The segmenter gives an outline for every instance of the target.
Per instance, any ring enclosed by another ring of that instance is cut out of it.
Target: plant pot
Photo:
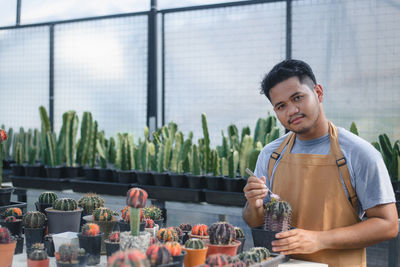
[[[151,234],[147,232],[140,232],[139,236],[132,236],[130,232],[121,232],[120,235],[120,251],[124,251],[131,248],[139,249],[138,250],[145,254],[147,250],[150,245]]]
[[[113,174],[111,169],[110,169],[103,168],[99,169],[99,181],[113,182]]]
[[[63,211],[55,210],[51,207],[45,209],[48,221],[48,233],[55,234],[65,232],[79,232],[80,222],[82,210],[81,207],[73,211]]]
[[[241,243],[238,248],[237,250],[237,254],[239,254],[243,252],[244,244],[246,239],[245,237],[243,238],[237,238],[235,239],[241,242]]]
[[[146,228],[143,230],[150,233],[152,237],[156,237],[157,233],[160,228],[161,227],[157,224],[155,224],[153,228]]]
[[[86,255],[78,255],[78,267],[83,267],[87,266],[89,255],[87,252]]]
[[[153,174],[154,184],[157,186],[171,186],[171,183],[169,174],[164,172],[165,173],[161,173],[155,172]]]
[[[222,177],[206,176],[205,176],[207,184],[207,188],[210,190],[223,190],[223,186],[224,188]]]
[[[274,235],[278,233],[278,231],[272,231],[263,229],[263,226],[260,226],[258,227],[251,228],[252,235],[254,244],[254,247],[264,247],[271,251],[272,251],[272,247],[271,242],[276,239]]]
[[[106,252],[107,258],[109,257],[117,251],[119,251],[120,247],[120,246],[119,242],[110,242],[109,240],[105,240]]]
[[[246,180],[242,178],[238,178],[222,177],[222,179],[224,186],[224,190],[228,192],[243,192],[243,188],[246,183]]]
[[[170,178],[170,183],[172,187],[188,188],[188,179],[186,174],[171,173],[169,174]]]
[[[173,256],[172,255],[173,262],[177,262],[179,263],[178,267],[183,267],[184,261],[184,259],[187,254],[187,252],[183,250],[182,249],[181,255]]]
[[[25,169],[23,165],[21,164],[11,164],[11,166],[12,172],[14,176],[25,176]]]
[[[44,168],[44,166],[40,164],[36,165],[26,165],[25,168],[25,176],[30,177],[44,177],[46,174]]]
[[[15,188],[11,186],[4,186],[0,187],[0,206],[8,206],[10,203],[11,195]]]
[[[91,180],[98,181],[99,179],[99,169],[95,168],[84,168],[83,171],[84,169],[84,174],[87,180]]]
[[[100,263],[101,247],[102,239],[104,235],[104,233],[100,233],[99,235],[95,236],[85,236],[80,233],[78,233],[79,243],[79,247],[84,248],[87,253],[89,254],[88,259],[87,265],[96,265]]]
[[[16,241],[16,245],[14,253],[16,256],[16,254],[20,254],[23,253],[24,238],[21,236],[16,236],[14,237]]]
[[[6,227],[10,232],[13,236],[20,236],[22,231],[22,220],[20,219],[18,219],[14,222],[7,222],[4,220],[2,220],[1,219],[0,224]]]
[[[204,176],[200,175],[187,175],[188,185],[189,188],[196,189],[202,189],[206,187],[206,181]]]
[[[6,244],[0,244],[0,266],[5,267],[11,267],[12,265],[13,258],[16,245],[16,241],[14,240],[13,242]]]
[[[62,263],[58,261],[56,261],[57,265],[57,267],[78,267],[78,262],[74,263]]]
[[[92,222],[98,224],[100,228],[100,231],[105,234],[102,236],[101,245],[101,254],[106,254],[105,244],[104,241],[109,235],[112,231],[115,225],[118,221],[117,218],[113,217],[113,220],[109,221],[94,221],[92,215],[87,215],[89,216],[84,216],[83,219],[88,222]]]
[[[65,169],[65,173],[67,178],[73,178],[80,177],[82,167],[80,166],[68,166],[64,167]]]
[[[54,254],[55,250],[53,240],[51,235],[46,235],[44,238],[44,243],[45,249],[49,257],[54,257]]]
[[[241,243],[240,241],[236,240],[234,240],[231,244],[225,245],[216,245],[207,243],[206,246],[208,247],[207,256],[207,257],[211,255],[219,253],[228,255],[233,256],[234,256],[237,254],[237,250]]]
[[[137,181],[138,184],[143,185],[154,185],[154,183],[153,174],[150,172],[136,171]]]
[[[120,232],[130,231],[130,223],[128,222],[123,221],[125,220],[119,220],[118,223],[120,230]],[[140,222],[140,231],[144,231],[146,222]]]
[[[182,244],[185,244],[188,239],[190,238],[189,235],[189,231],[181,231],[183,232],[182,239]]]
[[[53,234],[52,236],[54,247],[55,252],[58,252],[59,248],[62,244],[69,243],[78,247],[79,247],[79,244],[78,233],[74,232],[61,232],[63,233]]]
[[[45,209],[53,206],[52,205],[52,204],[43,203],[35,202],[35,204],[36,210],[45,214]]]
[[[30,267],[49,267],[49,259],[47,258],[48,259],[38,260],[32,260],[28,258],[27,261],[27,266]]]
[[[204,264],[206,258],[208,247],[206,247],[202,249],[187,249],[183,247],[182,250],[186,252],[187,254],[184,258],[184,266],[187,267],[192,267]]]
[[[43,243],[43,238],[45,231],[45,227],[40,227],[42,228],[24,228],[25,238],[27,251],[29,250],[34,243]]]
[[[118,172],[118,182],[121,183],[127,184],[136,183],[136,172],[132,170],[126,170],[128,171],[120,170]]]
[[[46,176],[49,178],[66,178],[65,166],[45,166]]]
[[[154,220],[153,220],[155,224],[156,224],[161,228],[165,227],[164,226],[164,218],[160,218],[162,219]]]

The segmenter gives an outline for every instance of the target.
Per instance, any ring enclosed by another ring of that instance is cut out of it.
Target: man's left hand
[[[316,252],[323,249],[322,245],[320,241],[320,232],[316,231],[312,231],[300,229],[294,229],[287,231],[278,233],[275,237],[280,240],[272,240],[272,251],[286,255],[293,254],[307,254]]]

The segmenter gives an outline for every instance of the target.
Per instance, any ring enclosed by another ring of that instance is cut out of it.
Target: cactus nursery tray
[[[92,193],[112,195],[121,196],[126,196],[127,191],[135,184],[129,184],[109,182],[98,181],[83,179],[71,179],[70,182],[73,192],[85,193],[92,192]]]
[[[149,198],[154,199],[166,201],[190,202],[196,202],[194,203],[204,202],[205,200],[203,191],[200,189],[183,188],[173,187],[158,186],[142,185],[135,185],[147,191]]]
[[[55,190],[59,191],[67,189],[71,189],[70,178],[49,178],[37,177],[17,176],[10,176],[10,178],[13,184],[13,186],[21,188],[45,189],[48,190]]]
[[[242,207],[244,206],[246,202],[246,197],[245,199],[244,193],[234,192],[219,191],[209,190],[204,189],[205,195],[205,199],[207,203],[212,204],[231,206],[237,206]]]

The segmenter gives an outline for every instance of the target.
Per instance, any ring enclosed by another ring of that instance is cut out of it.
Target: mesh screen
[[[258,118],[267,116],[268,111],[272,109],[266,97],[259,94],[260,83],[265,73],[277,62],[285,59],[285,47],[286,3],[280,3],[257,4],[251,5],[165,14],[165,122],[173,121],[178,124],[179,129],[186,133],[193,130],[195,139],[202,136],[201,119],[201,113],[206,113],[208,118],[208,124],[212,145],[220,144],[221,130],[226,131],[228,124],[235,123],[239,128],[248,125],[253,129]]]
[[[55,77],[54,100],[55,113],[54,118],[56,131],[61,128],[63,113],[68,110],[76,110],[80,119],[84,111],[91,111],[95,120],[99,122],[99,129],[103,129],[108,136],[113,136],[118,132],[130,132],[142,135],[143,129],[146,123],[147,103],[147,16],[135,16],[131,17],[64,24],[55,26]]]
[[[3,26],[8,26],[15,25],[16,23],[16,0],[0,0],[0,27]]]
[[[0,125],[5,124],[6,128],[13,127],[15,129],[23,126],[25,129],[30,128],[40,128],[40,118],[38,109],[41,104],[48,109],[49,77],[49,31],[48,27],[34,27],[9,30],[0,30],[0,115]]]
[[[337,125],[349,129],[351,122],[355,121],[358,127],[360,136],[370,141],[377,140],[379,134],[385,132],[392,138],[400,139],[400,75],[400,35],[395,33],[400,32],[400,4],[389,0],[378,1],[374,0],[337,1],[329,0],[304,0],[293,2],[293,57],[305,60],[310,64],[314,71],[318,82],[322,84],[325,92],[324,107],[328,118]]]

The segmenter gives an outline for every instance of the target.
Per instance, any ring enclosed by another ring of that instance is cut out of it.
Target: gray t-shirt
[[[338,127],[338,136],[339,142],[343,155],[346,159],[351,181],[358,198],[358,205],[357,209],[360,219],[363,215],[364,211],[377,205],[395,202],[395,198],[389,175],[381,155],[372,145],[363,139],[342,128]],[[291,153],[316,154],[327,155],[330,151],[330,142],[329,135],[327,134],[319,138],[311,140],[301,140],[296,137]],[[264,147],[258,158],[255,171],[257,177],[265,176],[267,179],[267,186],[270,188],[268,173],[268,165],[271,153],[275,151],[283,141],[289,133],[288,133]],[[274,178],[274,172],[280,161],[281,156],[274,165],[271,183]],[[342,180],[342,185],[348,197],[347,191]],[[285,153],[286,147],[281,153]],[[266,201],[268,197],[263,201]]]

